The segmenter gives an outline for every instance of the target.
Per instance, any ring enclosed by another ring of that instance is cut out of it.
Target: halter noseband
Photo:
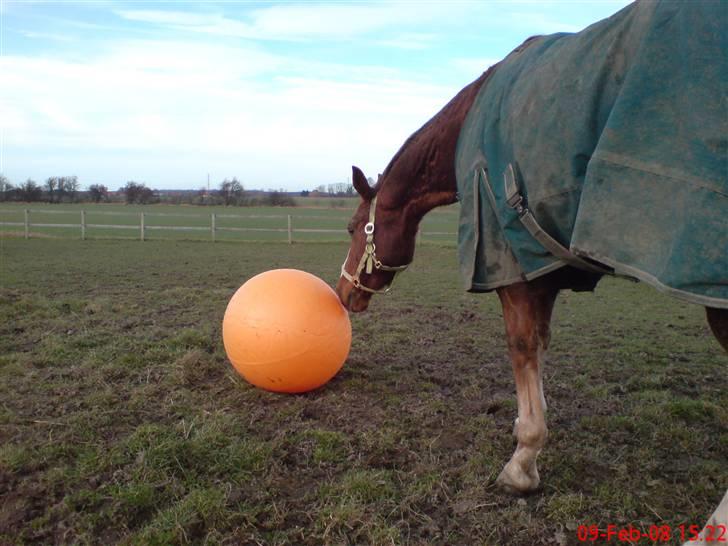
[[[364,232],[366,236],[365,248],[354,275],[349,274],[345,269],[346,262],[348,261],[349,253],[341,268],[341,276],[351,282],[355,288],[371,293],[385,293],[389,291],[396,275],[407,268],[409,264],[397,266],[388,266],[383,264],[377,257],[375,252],[376,248],[374,241],[375,216],[377,196],[375,196],[370,205],[369,214],[369,221],[364,227]],[[383,289],[373,289],[365,286],[361,283],[360,276],[363,270],[368,274],[372,273],[374,268],[383,271],[393,271],[395,274],[391,282]]]

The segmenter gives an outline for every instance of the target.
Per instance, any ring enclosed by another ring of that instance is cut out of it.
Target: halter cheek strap
[[[365,286],[361,283],[360,276],[363,271],[368,274],[372,274],[374,268],[384,271],[391,271],[395,272],[395,277],[400,272],[406,269],[410,265],[391,266],[385,265],[376,257],[376,246],[374,242],[374,237],[375,217],[377,196],[375,196],[370,205],[368,222],[364,227],[364,232],[366,236],[364,250],[354,275],[349,274],[345,269],[346,262],[348,261],[349,253],[341,269],[341,275],[359,289],[371,293],[385,293],[390,290],[394,279],[383,289],[373,289]]]

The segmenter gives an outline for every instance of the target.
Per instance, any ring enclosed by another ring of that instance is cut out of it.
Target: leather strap
[[[554,256],[575,267],[584,270],[597,273],[609,274],[612,270],[591,263],[575,255],[546,232],[538,223],[536,219],[526,205],[518,185],[517,176],[513,164],[509,164],[504,173],[504,183],[506,200],[507,204],[517,212],[519,219],[531,236],[535,239],[548,251]]]
[[[385,293],[389,291],[398,273],[406,269],[410,265],[392,266],[385,265],[376,257],[376,246],[374,242],[374,233],[376,206],[378,196],[375,196],[370,205],[368,223],[364,225],[365,239],[365,247],[354,275],[348,273],[345,269],[345,265],[348,260],[349,253],[341,268],[341,275],[359,289],[371,293]],[[365,286],[361,283],[360,276],[363,271],[368,274],[372,274],[374,268],[384,271],[391,271],[396,273],[391,282],[384,289],[373,289]]]

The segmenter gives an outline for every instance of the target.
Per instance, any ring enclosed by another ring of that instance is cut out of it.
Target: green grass
[[[552,345],[544,373],[550,435],[539,460],[543,489],[522,500],[501,493],[493,483],[513,449],[514,388],[497,297],[462,292],[453,247],[420,245],[412,268],[400,278],[391,296],[376,297],[369,313],[353,316],[353,349],[342,371],[322,389],[298,396],[277,395],[252,388],[234,373],[225,356],[219,331],[226,303],[239,285],[257,272],[282,266],[307,270],[333,283],[346,252],[346,243],[294,244],[215,244],[195,242],[0,238],[0,544],[476,544],[499,545],[576,544],[577,525],[702,525],[728,486],[728,396],[725,389],[726,357],[708,331],[701,308],[678,302],[639,284],[606,278],[593,294],[562,293],[555,311]]]
[[[326,199],[313,199],[309,201],[300,197],[301,206],[292,207],[211,207],[176,205],[140,205],[96,204],[0,203],[0,223],[24,223],[25,209],[29,210],[30,238],[81,238],[81,212],[85,211],[86,225],[128,226],[124,228],[102,227],[86,227],[87,239],[139,239],[141,235],[141,213],[145,213],[145,240],[211,240],[211,214],[216,214],[216,241],[284,242],[288,240],[288,218],[290,214],[294,242],[348,242],[347,225],[358,203],[357,199],[334,200],[343,207],[328,207]],[[431,242],[455,244],[458,219],[457,205],[435,211],[426,217],[422,225],[422,239]],[[7,237],[24,237],[24,225],[0,225],[0,233]],[[75,227],[47,227],[33,224],[73,224]],[[337,233],[297,231],[309,229],[337,230]],[[243,228],[272,231],[224,231]],[[164,229],[184,226],[191,229],[185,230]]]

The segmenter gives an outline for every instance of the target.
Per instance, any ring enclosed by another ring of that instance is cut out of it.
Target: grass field
[[[348,241],[346,227],[359,199],[297,199],[306,206],[289,207],[210,207],[175,205],[61,204],[36,203],[32,204],[0,203],[0,231],[7,236],[24,236],[24,226],[3,226],[2,223],[24,223],[24,210],[30,209],[31,237],[81,238],[81,211],[85,211],[85,224],[128,226],[130,229],[87,227],[86,237],[92,239],[109,238],[140,239],[140,213],[145,212],[146,239],[199,240],[211,240],[211,214],[216,214],[216,241],[246,241],[287,242],[288,215],[292,216],[293,240],[301,242]],[[422,239],[430,242],[453,243],[457,232],[458,216],[457,205],[432,211],[422,223]],[[47,227],[34,226],[31,224],[76,224],[71,228]],[[295,231],[299,229],[313,229],[336,230],[338,233]],[[255,228],[256,231],[223,231],[225,228]],[[188,230],[170,230],[165,228],[182,226],[193,228]],[[340,204],[344,207],[327,206],[327,201],[331,204]],[[257,231],[263,229],[273,231]]]
[[[353,347],[342,372],[323,388],[305,395],[276,395],[250,387],[231,370],[222,347],[220,325],[227,301],[242,281],[263,270],[279,267],[303,268],[333,283],[346,253],[346,244],[217,244],[188,242],[1,238],[0,243],[0,544],[329,544],[502,545],[577,544],[577,525],[632,525],[647,531],[650,525],[702,525],[728,486],[728,396],[724,383],[728,359],[708,331],[701,308],[678,302],[638,284],[606,278],[593,294],[562,293],[556,308],[552,346],[544,374],[550,437],[539,459],[543,489],[521,500],[499,492],[493,481],[513,451],[514,388],[497,297],[462,292],[453,247],[420,245],[412,269],[400,277],[391,295],[375,298],[369,313],[353,316]]]

